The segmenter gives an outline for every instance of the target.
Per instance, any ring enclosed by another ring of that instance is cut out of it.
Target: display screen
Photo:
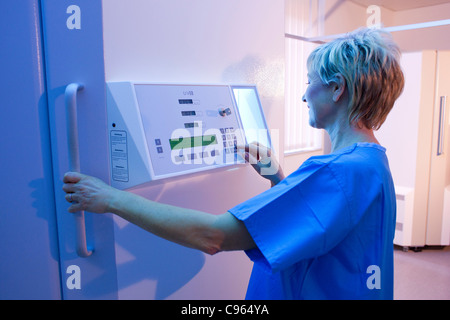
[[[218,143],[216,135],[204,135],[206,136],[186,137],[182,137],[175,139],[169,139],[171,149],[173,150],[189,148],[204,146],[213,145]]]
[[[233,87],[233,92],[239,111],[247,142],[249,143],[258,142],[265,146],[270,148],[271,144],[269,135],[258,96],[255,88],[243,87]]]

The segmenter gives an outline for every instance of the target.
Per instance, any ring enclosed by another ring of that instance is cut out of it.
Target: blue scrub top
[[[246,299],[393,299],[393,244],[396,216],[396,201],[394,187],[384,147],[370,143],[358,143],[328,155],[311,157],[297,170],[271,189],[229,210],[235,217],[244,222],[258,248],[245,251],[254,264],[247,292]]]

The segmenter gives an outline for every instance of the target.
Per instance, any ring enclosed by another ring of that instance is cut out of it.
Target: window
[[[285,125],[285,154],[290,154],[322,149],[323,145],[323,130],[312,128],[309,124],[309,118],[308,111],[302,97],[306,89],[307,77],[306,63],[309,53],[318,45],[307,41],[303,41],[286,36],[285,40],[286,58]],[[292,34],[300,36],[309,37],[316,36],[321,33],[323,23],[318,20],[314,24],[312,17],[318,17],[322,6],[322,1],[286,0],[286,34]]]

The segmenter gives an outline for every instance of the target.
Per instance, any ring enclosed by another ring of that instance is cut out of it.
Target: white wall
[[[424,50],[450,50],[450,41],[448,41],[448,36],[450,32],[450,26],[440,26],[442,27],[437,27],[398,32],[393,33],[394,38],[401,48],[403,52],[419,51]],[[439,5],[415,9],[395,12],[393,16],[393,25],[397,26],[443,20],[450,18],[450,3]]]
[[[419,134],[418,129],[419,125],[420,103],[420,93],[422,89],[422,54],[420,53],[408,53],[403,55],[401,61],[406,83],[402,95],[400,96],[385,122],[376,135],[380,143],[387,148],[387,152],[394,181],[397,186],[415,188],[416,178],[416,161],[418,150],[418,142]]]
[[[334,0],[326,0],[325,21],[324,31],[325,35],[329,35],[345,33],[366,25],[366,21],[368,16],[366,12],[366,8],[350,1]]]
[[[355,3],[350,0],[324,0],[326,4],[325,20],[326,22],[324,30],[326,35],[340,34],[365,25],[369,15],[366,12],[367,6],[361,4]],[[393,32],[393,36],[395,40],[399,45],[403,52],[408,52],[426,50],[450,50],[450,42],[446,40],[450,31],[450,26],[443,26],[423,29],[418,29],[407,31]],[[393,11],[380,6],[381,12],[381,22],[384,27],[400,26],[449,19],[450,7],[450,3],[399,11]],[[374,5],[378,1],[373,1]]]
[[[284,0],[151,0],[103,0],[105,67],[106,81],[137,80],[164,83],[257,83],[269,127],[278,130],[282,129],[284,120]],[[159,239],[116,217],[115,239],[120,299],[244,299],[252,264],[243,252],[222,253],[212,257]],[[255,173],[251,167],[246,166],[237,170],[211,172],[134,190],[145,197],[162,202],[218,214],[225,212],[230,208],[268,188],[269,184]]]

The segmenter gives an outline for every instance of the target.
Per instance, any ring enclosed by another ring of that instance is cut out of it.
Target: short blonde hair
[[[361,124],[369,129],[379,129],[384,122],[394,103],[403,91],[404,83],[404,78],[399,61],[400,57],[400,50],[388,33],[377,29],[361,28],[342,37],[318,47],[312,52],[308,59],[308,70],[316,71],[323,83],[329,84],[336,74],[340,74],[345,78],[349,96],[349,124]]]

